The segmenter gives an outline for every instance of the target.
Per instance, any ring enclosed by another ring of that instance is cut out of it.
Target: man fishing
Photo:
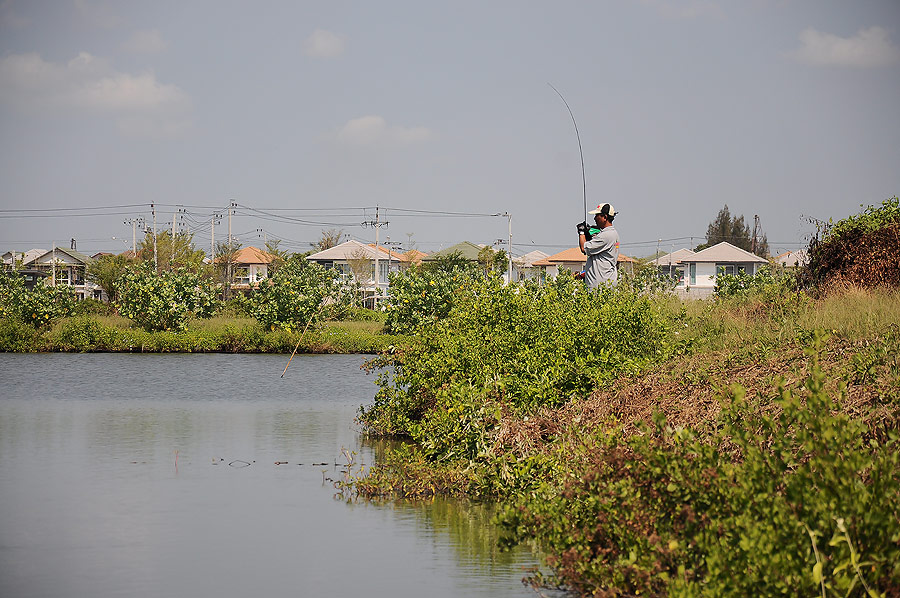
[[[586,222],[578,223],[577,228],[579,235],[579,246],[581,250],[587,257],[585,268],[585,283],[589,289],[597,289],[601,284],[615,285],[618,279],[617,264],[619,249],[619,236],[613,225],[613,221],[616,215],[614,207],[608,203],[604,203],[588,213],[594,216],[595,227],[588,227]]]

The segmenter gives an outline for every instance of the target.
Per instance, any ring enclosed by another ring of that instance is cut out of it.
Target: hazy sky
[[[583,148],[588,208],[607,201],[616,206],[623,254],[641,256],[685,246],[702,241],[708,224],[724,204],[751,223],[756,213],[774,252],[799,247],[814,228],[809,219],[839,219],[900,193],[900,0],[785,0],[405,1],[235,2],[211,1],[2,0],[0,9],[0,251],[66,246],[74,236],[80,252],[121,251],[131,246],[131,218],[151,219],[150,203],[157,204],[159,229],[171,227],[174,213],[202,249],[209,249],[211,213],[238,203],[231,230],[245,246],[281,237],[283,248],[303,252],[330,227],[362,241],[374,241],[374,206],[380,206],[380,236],[431,251],[464,240],[487,244],[507,236],[507,217],[445,215],[510,213],[515,255],[539,248],[551,253],[577,245],[575,226],[584,216],[581,163],[573,121],[550,82],[564,95],[576,118]],[[226,238],[227,218],[214,228],[218,241]]]

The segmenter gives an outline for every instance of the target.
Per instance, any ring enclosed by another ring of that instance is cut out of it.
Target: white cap
[[[590,215],[601,214],[607,215],[611,217],[615,217],[616,211],[612,205],[613,204],[605,203],[597,206],[597,208],[588,212]]]

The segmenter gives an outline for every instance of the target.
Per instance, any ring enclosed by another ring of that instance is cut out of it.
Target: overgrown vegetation
[[[218,308],[217,290],[209,281],[193,271],[183,268],[158,272],[147,262],[138,266],[127,269],[118,280],[117,285],[120,298],[118,304],[119,314],[133,320],[148,331],[181,331],[186,329],[190,318],[207,318],[213,315]]]
[[[354,486],[364,496],[426,497],[441,493],[498,500],[506,506],[500,520],[506,543],[533,542],[545,553],[553,574],[534,583],[559,585],[585,596],[744,596],[749,595],[900,596],[900,310],[900,293],[876,276],[865,286],[831,285],[828,294],[800,291],[793,279],[766,271],[755,276],[721,277],[715,300],[689,303],[625,283],[615,290],[590,295],[566,278],[544,288],[507,287],[475,278],[441,295],[447,312],[436,312],[427,280],[407,280],[408,314],[393,316],[412,332],[410,340],[378,358],[373,367],[392,366],[372,404],[362,407],[359,418],[371,435],[405,440]],[[872,266],[888,271],[895,265],[900,243],[894,242],[890,262]],[[431,299],[417,315],[414,299]]]
[[[289,260],[271,276],[254,285],[250,292],[240,297],[239,304],[266,329],[275,330],[276,328],[286,330],[301,329],[321,317],[321,308],[326,299],[333,299],[337,290],[336,271],[302,260]]]
[[[203,320],[191,320],[185,329],[178,331],[147,331],[121,316],[84,315],[58,319],[51,326],[39,329],[15,319],[8,318],[0,319],[0,351],[17,352],[71,351],[80,352],[213,352],[290,353],[300,340],[298,351],[302,353],[378,353],[399,342],[400,338],[383,332],[383,324],[376,320],[327,322],[301,336],[302,330],[266,329],[254,319],[243,316],[218,316]]]
[[[896,196],[885,201],[879,206],[868,206],[860,213],[836,222],[829,221],[820,225],[817,234],[810,243],[808,264],[801,273],[801,279],[805,286],[815,291],[825,291],[833,285],[848,284],[868,287],[875,286],[900,286],[900,261],[897,256],[900,245],[900,200]]]

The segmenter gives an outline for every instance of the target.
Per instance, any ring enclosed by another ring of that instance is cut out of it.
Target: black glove
[[[579,233],[584,235],[586,240],[590,241],[592,236],[588,226],[586,222],[582,222],[577,225],[577,229]]]

